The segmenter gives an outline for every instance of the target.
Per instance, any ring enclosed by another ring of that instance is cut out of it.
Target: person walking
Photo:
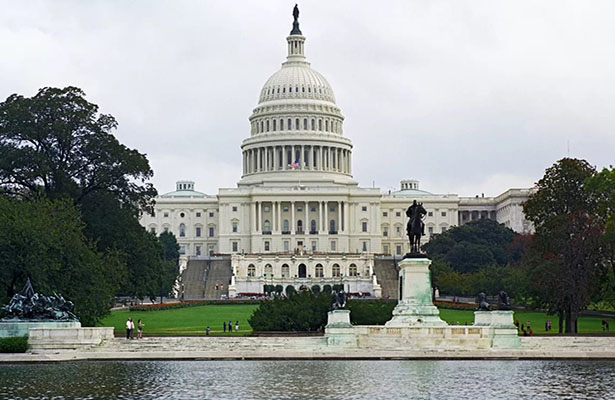
[[[225,320],[223,323],[223,332],[226,333],[226,329],[227,327]]]
[[[229,319],[228,326],[229,333],[232,333],[233,325],[232,326],[232,321],[230,320]]]
[[[130,337],[131,321],[129,317],[126,322],[126,339],[130,339]]]
[[[208,325],[206,328],[206,336],[210,336],[210,328]]]
[[[135,326],[134,321],[131,317],[130,320],[130,339],[134,339],[134,332]]]
[[[235,326],[235,331],[238,332],[239,328],[239,323],[240,322],[236,321]]]
[[[137,333],[137,339],[142,339],[143,330],[144,326],[144,324],[141,319],[139,319],[137,325],[138,332]]]

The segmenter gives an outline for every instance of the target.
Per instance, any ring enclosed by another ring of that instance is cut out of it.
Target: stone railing
[[[29,332],[28,346],[31,352],[37,352],[53,350],[78,350],[100,345],[103,341],[113,339],[114,335],[114,327],[83,327],[81,328],[31,328]]]

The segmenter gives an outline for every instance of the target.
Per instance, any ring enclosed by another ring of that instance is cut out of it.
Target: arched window
[[[280,130],[284,130],[284,120],[282,119],[280,119]]]
[[[179,236],[181,237],[185,237],[186,235],[186,228],[184,223],[181,223],[179,227]]]
[[[349,276],[356,276],[358,275],[357,266],[353,263],[354,264],[350,264],[349,269]]]
[[[325,122],[325,131],[327,131],[328,133],[329,129],[329,122],[327,119]]]
[[[290,273],[290,269],[288,264],[283,264],[281,268],[281,273],[283,278],[285,277],[289,277]]]
[[[323,264],[317,264],[315,267],[315,277],[320,278],[324,277],[324,269],[322,265]]]
[[[264,268],[264,276],[267,277],[273,277],[273,269],[271,264],[266,264]]]
[[[300,125],[298,117],[295,121],[295,130],[299,130],[300,129]],[[290,125],[289,123],[289,127],[290,129]]]
[[[311,220],[310,227],[310,233],[316,233],[317,228],[316,227],[316,220]]]
[[[318,122],[319,127],[319,131],[322,131],[323,130],[323,126],[322,121],[320,118]]]
[[[315,119],[312,119],[311,123],[312,127],[312,130],[316,130],[316,123]]]
[[[284,220],[283,223],[283,232],[285,233],[289,233],[290,231],[289,226],[289,222],[288,220]]]
[[[339,277],[341,276],[340,267],[338,264],[333,264],[332,269],[332,276],[335,277]]]
[[[255,277],[256,273],[256,269],[254,265],[252,264],[251,263],[248,267],[247,272],[247,276],[250,277]]]
[[[306,130],[308,129],[308,121],[306,117],[304,120],[303,129]]]
[[[270,222],[269,220],[265,220],[263,224],[263,233],[271,233],[271,229]]]
[[[261,133],[264,132],[264,122],[262,121],[260,121],[260,131]]]
[[[337,233],[336,230],[336,224],[335,220],[330,220],[330,233]]]
[[[291,124],[292,120],[289,118],[287,122],[287,130],[291,130],[292,128],[291,129]]]
[[[270,130],[269,121],[268,119],[266,122],[266,131],[268,132]]]
[[[298,233],[302,233],[303,231],[303,224],[302,220],[297,220],[297,229]]]
[[[272,131],[276,131],[276,122],[278,121],[274,120],[272,122]]]
[[[304,264],[302,263],[298,265],[298,277],[301,278],[306,278],[307,276],[307,266]]]

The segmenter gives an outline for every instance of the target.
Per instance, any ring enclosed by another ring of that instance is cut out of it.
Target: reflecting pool
[[[312,361],[92,361],[39,364],[0,364],[0,399],[118,398],[131,399],[334,399],[452,399],[456,398],[477,399],[550,399],[555,398],[588,399],[615,398],[615,361],[429,361],[337,361],[316,360]]]

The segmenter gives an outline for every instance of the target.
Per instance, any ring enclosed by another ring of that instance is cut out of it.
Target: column
[[[279,164],[278,159],[278,155],[277,146],[273,146],[273,171],[277,170]]]
[[[289,160],[289,164],[292,164],[295,160],[295,146],[293,145],[291,145],[291,160]]]
[[[348,173],[351,174],[352,174],[352,157],[351,152],[349,152],[348,163],[349,168],[348,169]]]
[[[256,232],[257,234],[261,232],[261,211],[262,207],[261,206],[261,202],[256,202]]]
[[[325,201],[324,204],[324,217],[325,221],[324,222],[325,232],[328,232],[329,228],[328,213],[328,202]]]
[[[318,229],[319,233],[325,232],[324,231],[323,226],[323,203],[324,202],[320,201],[318,203],[319,206],[318,211]]]
[[[255,233],[257,224],[256,223],[256,202],[253,202],[251,206],[251,210],[252,224],[251,222],[252,230],[251,228],[252,233]]]
[[[304,145],[301,145],[300,148],[300,153],[299,162],[300,164],[299,169],[303,170],[305,167],[304,168],[305,160],[305,156]]]
[[[277,209],[278,217],[278,232],[280,232],[282,228],[281,211],[282,205],[281,207],[281,202],[277,202],[278,204],[278,211]]]
[[[349,204],[350,203],[346,202],[344,204],[344,213],[343,211],[344,217],[344,231],[345,233],[349,233],[348,225],[349,217]]]
[[[341,234],[342,228],[342,213],[341,206],[342,202],[340,201],[337,202],[338,220],[338,225],[337,229]]]
[[[304,226],[304,230],[306,233],[307,234],[311,230],[309,222],[309,206],[308,201],[305,201],[305,213]]]
[[[273,201],[271,202],[272,224],[271,229],[272,233],[273,233],[277,232],[276,228],[277,224],[277,217],[276,206],[277,202]]]
[[[292,235],[293,234],[294,235],[296,231],[295,228],[296,227],[295,222],[295,202],[293,201],[291,201],[291,217],[290,226],[291,224],[290,230]]]

